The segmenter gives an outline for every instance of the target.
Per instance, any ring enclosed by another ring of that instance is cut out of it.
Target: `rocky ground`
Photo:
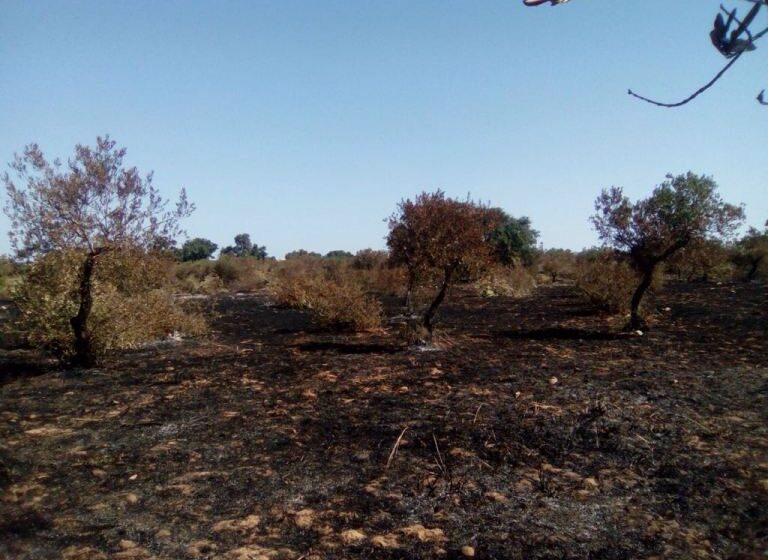
[[[0,559],[258,559],[451,558],[508,559],[763,558],[768,548],[768,310],[765,287],[755,284],[669,285],[653,301],[653,327],[641,336],[621,334],[617,320],[594,313],[569,286],[543,287],[527,299],[483,299],[456,292],[443,313],[441,351],[424,351],[400,346],[394,332],[352,335],[321,330],[303,313],[270,307],[261,296],[220,298],[212,338],[112,356],[101,370],[67,373],[5,356],[0,394]]]

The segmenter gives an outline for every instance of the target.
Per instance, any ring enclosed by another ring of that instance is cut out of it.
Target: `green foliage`
[[[218,245],[207,239],[203,238],[195,238],[185,242],[182,246],[180,253],[181,260],[185,262],[210,259],[218,248]]]
[[[321,254],[315,252],[311,252],[301,249],[292,251],[285,255],[285,260],[304,259],[315,259],[323,257]]]
[[[631,297],[629,330],[644,326],[639,313],[639,307],[645,292],[650,286],[659,263],[664,262],[691,243],[731,236],[743,219],[744,213],[742,208],[723,202],[717,192],[717,185],[711,177],[701,176],[689,172],[678,176],[667,175],[667,180],[655,188],[650,197],[632,203],[624,196],[621,188],[613,187],[602,192],[595,203],[596,214],[591,217],[594,226],[605,245],[623,253],[640,276],[640,280]]]
[[[533,262],[536,254],[536,244],[539,232],[531,228],[531,220],[527,217],[515,218],[500,209],[493,209],[497,214],[496,219],[498,224],[489,237],[489,241],[493,247],[495,256],[498,262],[505,265],[522,264],[529,267]]]
[[[234,242],[235,242],[234,246],[228,246],[222,249],[221,254],[239,257],[254,257],[261,260],[268,258],[267,251],[265,246],[260,246],[251,242],[250,234],[245,233],[235,235]]]
[[[335,250],[328,252],[325,256],[325,258],[350,258],[354,256],[353,254],[347,251],[341,250]]]

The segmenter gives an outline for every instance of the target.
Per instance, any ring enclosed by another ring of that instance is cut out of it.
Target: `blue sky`
[[[598,242],[587,220],[601,188],[620,184],[632,198],[644,196],[669,173],[692,171],[715,176],[725,200],[745,203],[749,223],[760,226],[768,217],[768,160],[765,135],[768,111],[753,99],[768,82],[768,44],[741,59],[716,87],[688,106],[673,110],[652,107],[626,96],[627,88],[668,101],[684,97],[709,79],[725,62],[709,43],[708,32],[719,4],[718,0],[574,0],[565,6],[525,8],[520,0],[347,0],[216,2],[55,2],[3,0],[0,21],[0,163],[7,164],[24,145],[36,141],[49,156],[67,158],[76,143],[90,144],[106,132],[128,150],[127,163],[155,173],[155,184],[169,197],[185,186],[198,211],[184,224],[190,236],[204,236],[224,246],[236,233],[247,232],[274,256],[299,248],[321,252],[384,247],[385,220],[400,199],[440,187],[454,197],[471,196],[532,219],[545,246],[578,249]],[[6,236],[1,237],[0,253],[11,250]],[[748,2],[731,0],[727,4],[747,9]],[[0,231],[9,229],[7,217],[1,216]]]

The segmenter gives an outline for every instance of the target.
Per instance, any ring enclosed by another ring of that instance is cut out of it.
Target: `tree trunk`
[[[412,300],[416,279],[415,275],[409,272],[408,277],[407,285],[407,289],[405,297],[405,305],[406,311],[408,315],[413,315],[413,304]]]
[[[78,314],[69,320],[72,327],[74,336],[74,347],[75,353],[73,365],[89,369],[95,365],[95,355],[93,349],[91,335],[88,325],[88,320],[93,306],[92,287],[92,279],[98,251],[90,251],[84,260],[80,276],[79,296],[80,300]]]
[[[762,260],[762,256],[751,260],[751,268],[746,277],[746,281],[751,281],[756,274],[760,264]]]
[[[433,322],[438,308],[445,298],[455,267],[450,267],[444,271],[444,278],[440,290],[425,313],[423,320],[423,325],[427,330],[431,338],[433,330]]]
[[[651,265],[650,267],[643,270],[642,279],[635,291],[631,301],[631,311],[630,320],[626,327],[627,330],[635,330],[645,328],[645,323],[639,313],[639,309],[643,296],[652,283],[655,265]]]

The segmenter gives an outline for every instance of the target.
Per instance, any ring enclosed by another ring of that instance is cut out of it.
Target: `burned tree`
[[[428,277],[437,277],[437,291],[421,317],[421,325],[431,337],[437,310],[444,300],[450,285],[460,277],[472,277],[482,270],[493,258],[493,247],[489,240],[489,236],[496,226],[496,213],[489,211],[486,207],[468,200],[460,201],[446,197],[444,192],[439,190],[433,193],[423,192],[413,200],[407,199],[399,203],[397,212],[389,218],[390,233],[387,242],[392,263],[404,265],[408,273],[407,304],[411,312],[411,291]]]
[[[95,147],[76,145],[74,157],[64,165],[59,160],[47,161],[37,144],[31,144],[25,148],[23,155],[17,155],[10,167],[17,176],[17,183],[7,172],[3,176],[8,198],[4,210],[11,220],[11,242],[19,257],[30,259],[56,252],[75,252],[80,255],[77,295],[77,313],[69,319],[73,337],[73,365],[93,367],[95,359],[90,321],[93,304],[93,287],[95,273],[102,255],[119,250],[144,251],[168,248],[179,231],[178,221],[193,211],[183,189],[174,209],[167,209],[167,203],[152,184],[152,173],[142,178],[136,168],[124,168],[123,161],[126,151],[120,148],[108,137],[98,138]]]
[[[590,218],[603,243],[627,257],[639,275],[640,281],[632,296],[628,329],[642,328],[645,324],[639,312],[641,301],[652,282],[657,266],[694,241],[703,239],[730,236],[743,219],[743,208],[723,202],[717,192],[717,185],[712,178],[689,173],[676,176],[668,175],[667,180],[654,189],[650,197],[633,203],[624,195],[621,188],[613,187],[602,192],[595,202],[596,214]]]

